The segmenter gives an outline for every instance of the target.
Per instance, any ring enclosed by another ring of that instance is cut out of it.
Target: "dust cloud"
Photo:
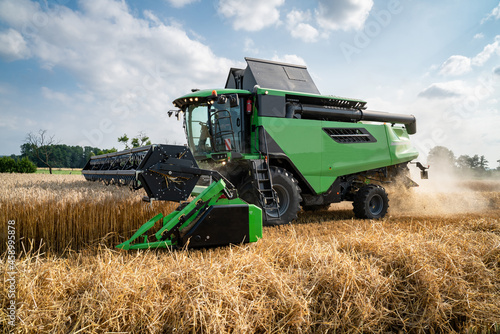
[[[414,168],[410,168],[412,180],[416,181],[420,187],[407,188],[402,185],[395,185],[386,187],[390,200],[390,214],[415,215],[441,215],[475,213],[481,213],[493,208],[497,205],[496,201],[492,201],[490,194],[500,191],[500,182],[491,180],[473,180],[470,176],[452,171],[448,171],[441,169],[434,170],[430,169],[428,179],[420,179],[420,173],[418,169]]]

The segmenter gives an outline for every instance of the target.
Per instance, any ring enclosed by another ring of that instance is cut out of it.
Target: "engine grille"
[[[363,128],[322,128],[335,142],[340,143],[346,144],[355,143],[362,143],[377,142],[376,138],[371,135],[367,129]]]

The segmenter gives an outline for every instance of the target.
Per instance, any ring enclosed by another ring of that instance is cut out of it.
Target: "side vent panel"
[[[335,142],[344,144],[359,143],[372,143],[377,142],[376,138],[371,135],[367,129],[363,128],[323,128],[326,134],[328,134]]]

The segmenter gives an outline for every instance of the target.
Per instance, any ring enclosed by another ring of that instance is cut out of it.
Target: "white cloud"
[[[11,61],[28,58],[30,54],[30,52],[26,42],[21,34],[17,31],[13,29],[9,29],[5,31],[0,31],[0,57],[8,61]]]
[[[259,49],[256,46],[254,41],[250,38],[246,38],[244,42],[244,51],[248,53],[257,54],[259,53]]]
[[[490,58],[494,53],[500,54],[500,35],[496,36],[496,37],[494,42],[485,46],[483,50],[479,54],[472,58],[472,64],[476,66],[483,66]]]
[[[484,34],[482,33],[479,33],[475,34],[473,38],[476,39],[482,39],[484,38]]]
[[[314,11],[314,15],[309,11],[292,10],[286,14],[286,27],[293,38],[299,39],[305,42],[316,42],[321,37],[327,37],[330,30],[361,30],[373,6],[373,0],[319,0],[318,6]],[[279,7],[285,3],[285,0],[257,0],[253,1],[243,0],[219,0],[217,9],[220,14],[226,18],[231,20],[234,30],[258,31],[273,25],[277,25],[281,24]]]
[[[320,0],[316,14],[318,23],[323,29],[330,30],[342,30],[346,31],[351,30],[361,30],[373,6],[373,0]]]
[[[55,91],[47,87],[43,87],[42,86],[41,91],[43,97],[49,100],[54,100],[67,104],[73,102],[73,98],[70,96],[64,93]]]
[[[454,98],[463,96],[467,93],[467,89],[465,83],[460,80],[451,81],[438,83],[434,83],[429,86],[417,95],[429,99],[441,99]]]
[[[109,0],[89,0],[82,3],[81,11],[73,11],[65,7],[44,12],[39,9],[36,14],[48,16],[47,23],[37,33],[30,36],[32,42],[30,46],[32,54],[47,68],[58,66],[70,69],[90,90],[109,89],[120,91],[142,83],[144,77],[152,77],[162,84],[166,84],[170,75],[181,73],[186,80],[208,78],[211,82],[214,75],[225,76],[225,70],[231,62],[227,59],[216,57],[209,47],[189,37],[181,27],[166,25],[159,21],[140,19],[133,16],[124,2]],[[19,21],[14,24],[15,28],[24,26],[25,22]]]
[[[219,0],[218,8],[218,12],[226,18],[231,19],[234,30],[258,31],[272,25],[279,24],[280,20],[280,13],[278,8],[284,4],[285,0],[256,0],[252,1],[244,0]]]
[[[279,56],[275,54],[272,59],[274,61],[292,64],[301,65],[306,65],[306,63],[304,59],[299,56],[292,54],[286,54],[282,56]]]
[[[499,3],[487,16],[482,19],[481,24],[482,24],[489,20],[490,19],[500,19],[500,1]]]
[[[475,107],[487,100],[492,96],[494,96],[498,86],[491,75],[487,76],[476,76],[475,78],[466,80],[457,80],[434,83],[430,85],[418,94],[418,97],[423,97],[429,99],[434,99],[440,101],[446,101],[446,99],[452,99],[451,102],[456,105],[463,105],[472,112]]]
[[[13,26],[17,26],[21,28],[23,33],[32,32],[36,29],[35,24],[35,19],[38,26],[43,22],[42,17],[46,16],[36,16],[37,13],[40,13],[40,6],[38,3],[27,0],[9,1],[0,1],[0,19],[5,22]]]
[[[299,39],[305,42],[316,42],[320,38],[327,38],[330,30],[342,30],[346,31],[363,29],[366,20],[373,6],[373,0],[319,0],[317,8],[314,11],[314,16],[308,9],[307,11],[293,10],[288,13],[286,17],[286,26],[292,37]]]
[[[311,15],[309,11],[304,12],[296,10],[293,10],[287,14],[287,29],[291,32],[292,37],[300,39],[306,42],[314,42],[318,39],[319,34],[318,30],[308,23],[304,23],[311,20]]]
[[[172,7],[179,8],[184,7],[185,5],[192,4],[190,3],[201,1],[199,0],[166,0]]]
[[[494,80],[493,75],[482,72],[479,74],[473,73],[465,80],[457,80],[433,83],[420,91],[419,98],[409,103],[405,107],[408,113],[412,113],[417,117],[418,129],[417,135],[412,138],[412,142],[422,153],[426,153],[433,147],[438,145],[445,146],[453,150],[457,155],[464,154],[472,155],[477,153],[484,154],[489,159],[496,156],[498,151],[498,131],[494,129],[500,123],[500,114],[498,110],[498,92],[500,80]],[[478,133],[477,128],[482,128],[482,132]]]
[[[53,6],[43,9],[36,3],[24,0],[5,0],[0,3],[0,20],[21,32],[27,44],[30,56],[38,61],[42,67],[48,69],[59,68],[67,71],[74,77],[79,90],[71,89],[60,93],[47,86],[41,89],[43,98],[65,102],[73,102],[70,108],[50,111],[53,124],[58,131],[58,137],[67,139],[69,144],[89,144],[93,146],[106,147],[116,146],[116,136],[125,132],[133,135],[142,129],[154,140],[162,140],[168,136],[182,142],[184,137],[182,127],[178,122],[164,117],[166,111],[172,108],[173,99],[188,92],[193,88],[218,87],[223,86],[229,68],[238,64],[228,59],[219,57],[207,46],[191,37],[179,26],[166,24],[146,13],[143,19],[132,13],[124,2],[109,0],[90,0],[80,2],[78,11],[62,6]],[[108,119],[113,126],[105,126]],[[40,116],[24,116],[29,119]]]
[[[496,54],[500,55],[500,35],[495,37],[494,42],[486,45],[480,53],[475,56],[471,58],[465,56],[459,55],[454,55],[450,57],[442,64],[439,72],[441,75],[454,76],[462,75],[471,71],[473,66],[481,67],[490,59],[492,55],[496,53]]]
[[[439,73],[443,75],[450,75],[454,76],[464,74],[471,71],[471,59],[467,57],[459,55],[453,55],[446,60],[442,65]]]

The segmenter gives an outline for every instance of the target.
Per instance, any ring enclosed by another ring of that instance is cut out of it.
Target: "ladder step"
[[[261,204],[264,210],[277,211],[277,218],[268,218],[269,220],[273,220],[280,219],[279,208],[276,195],[272,188],[271,179],[271,174],[269,166],[264,160],[252,161],[253,173],[254,187],[258,190]]]

